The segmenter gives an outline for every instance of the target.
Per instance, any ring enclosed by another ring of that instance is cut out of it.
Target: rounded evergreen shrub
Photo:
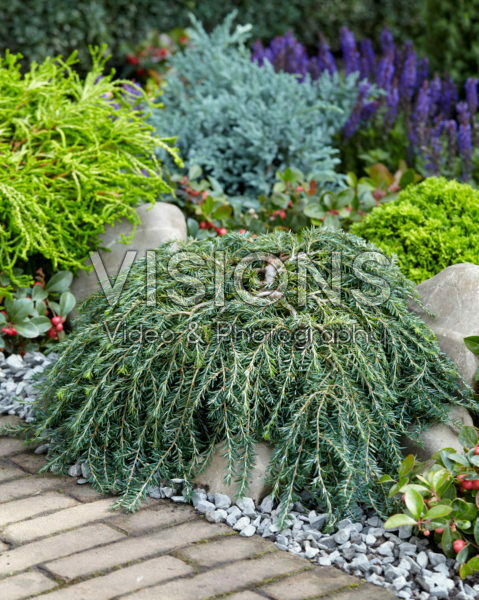
[[[318,80],[300,83],[295,75],[288,73],[276,73],[269,61],[262,67],[252,61],[245,44],[252,28],[248,25],[231,28],[235,14],[231,14],[209,35],[200,23],[192,17],[191,43],[186,50],[173,56],[170,61],[171,70],[167,78],[167,85],[160,99],[162,108],[152,112],[150,121],[161,138],[174,132],[183,159],[188,167],[199,165],[206,176],[211,176],[223,186],[227,194],[256,196],[269,193],[274,183],[277,170],[296,169],[323,183],[338,184],[344,182],[344,177],[334,171],[339,162],[333,139],[350,117],[358,96],[358,73],[344,78],[324,72]],[[170,159],[160,147],[159,157],[174,168]]]
[[[284,231],[252,238],[238,233],[207,240],[165,245],[156,250],[156,261],[144,259],[133,266],[116,307],[99,293],[86,302],[77,332],[62,343],[63,352],[49,373],[36,406],[36,422],[22,426],[30,439],[49,440],[48,466],[63,472],[75,461],[85,461],[91,470],[91,482],[99,491],[120,494],[117,504],[133,510],[156,481],[182,477],[189,485],[220,442],[225,442],[229,468],[226,478],[240,481],[240,494],[247,493],[247,475],[255,460],[255,442],[267,441],[275,448],[269,469],[274,494],[287,509],[303,489],[310,491],[312,501],[337,516],[352,512],[358,503],[382,509],[387,501],[377,481],[383,473],[396,469],[401,461],[400,437],[434,419],[442,422],[446,417],[446,404],[454,393],[458,404],[473,407],[468,391],[459,389],[458,374],[450,361],[440,352],[432,332],[407,308],[414,288],[394,264],[361,239],[342,232],[313,229],[298,235]]]
[[[428,178],[422,184],[410,186],[400,193],[397,199],[391,203],[382,205],[376,208],[361,222],[353,225],[352,230],[355,234],[363,237],[376,245],[389,255],[396,255],[399,265],[406,276],[413,281],[418,283],[431,277],[450,265],[465,262],[479,264],[479,192],[468,185],[442,178]]]

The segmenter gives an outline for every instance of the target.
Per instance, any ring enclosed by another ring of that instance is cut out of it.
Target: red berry
[[[429,537],[431,532],[428,530],[426,530],[423,532],[424,536]]]
[[[165,58],[167,57],[168,53],[168,49],[166,48],[161,48],[159,52],[159,56],[164,59]]]
[[[202,200],[206,200],[208,198],[209,194],[207,191],[203,191],[201,194],[201,196]]]
[[[404,504],[406,500],[406,498],[405,494],[402,494],[401,499]]]
[[[137,74],[140,76],[144,75],[146,72],[144,68],[140,67],[137,70]]]
[[[58,331],[62,331],[63,329],[63,325],[62,323],[58,323],[55,327],[55,329],[58,333]]]
[[[184,36],[182,36],[179,38],[179,42],[182,44],[187,44],[188,42],[188,37]]]
[[[206,222],[202,221],[199,225],[200,229],[206,230],[208,228],[208,224]]]
[[[55,316],[51,319],[52,325],[54,325],[55,326],[61,323],[61,317],[59,316]]]
[[[2,327],[1,330],[2,333],[6,335],[9,335],[10,329],[9,327]]]
[[[465,541],[461,539],[460,539],[453,541],[453,548],[454,550],[457,554],[467,545]]]
[[[246,229],[241,229],[240,228],[239,233],[242,234],[246,233]]]
[[[305,189],[301,186],[299,186],[296,188],[296,192],[303,192],[304,190]]]
[[[466,480],[461,482],[461,485],[465,490],[469,490],[473,489],[473,482],[469,480]]]
[[[472,481],[472,487],[471,489],[475,490],[479,490],[479,479],[477,479]]]
[[[476,446],[474,452],[475,455],[479,455],[479,444],[477,445]]]
[[[436,528],[435,531],[436,533],[441,534],[444,532],[444,528]]]
[[[58,338],[57,333],[54,328],[51,328],[48,332],[48,336],[51,338],[57,339]]]
[[[278,210],[278,215],[283,219],[287,218],[286,217],[286,212],[284,210],[280,210],[279,212]]]
[[[226,234],[227,233],[227,229],[223,227],[216,229],[218,235],[222,236]]]
[[[34,285],[38,285],[42,287],[43,288],[45,287],[43,283],[38,281],[37,281],[32,285],[36,286]]]
[[[134,55],[129,54],[128,56],[127,54],[127,61],[132,65],[138,65],[139,63],[139,59]]]
[[[12,336],[16,336],[17,334],[16,328],[12,327],[11,326],[9,335]]]

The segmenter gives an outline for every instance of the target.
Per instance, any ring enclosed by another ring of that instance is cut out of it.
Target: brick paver
[[[122,594],[169,579],[186,575],[194,571],[190,566],[178,559],[168,556],[164,556],[146,561],[129,567],[114,571],[110,574],[98,577],[49,593],[39,596],[37,600],[106,600],[115,596]]]
[[[265,592],[269,597],[275,600],[300,600],[317,596],[319,588],[323,594],[334,592],[346,586],[358,586],[358,581],[356,578],[349,576],[338,570],[332,569],[325,567],[319,567],[317,568],[286,579],[281,580],[262,587],[261,591]]]
[[[0,598],[7,600],[19,600],[31,595],[47,591],[57,586],[56,582],[50,579],[41,573],[33,571],[16,575],[0,581]]]
[[[34,596],[36,600],[109,600],[120,596],[122,600],[203,600],[226,594],[226,600],[304,600],[319,597],[323,600],[385,600],[394,598],[388,591],[372,586],[331,567],[316,567],[309,561],[278,550],[274,544],[259,537],[243,538],[226,526],[209,523],[189,506],[163,501],[150,501],[136,514],[111,512],[111,499],[100,494],[87,485],[79,486],[71,478],[33,474],[44,462],[44,458],[34,454],[18,441],[0,437],[0,580],[0,600],[21,600]],[[0,418],[0,427],[7,420]]]
[[[1,504],[0,513],[0,527],[37,516],[48,511],[56,511],[73,506],[79,502],[68,496],[54,492],[47,492],[43,494],[7,502]]]
[[[198,541],[204,541],[224,533],[223,527],[216,525],[212,525],[205,521],[199,520],[191,523],[170,527],[150,534],[137,537],[132,537],[112,544],[69,556],[46,564],[45,568],[56,576],[66,579],[84,576],[96,571],[103,571],[125,563],[162,553],[170,552]],[[203,550],[211,544],[200,544]]]
[[[41,537],[45,537],[59,532],[111,517],[116,514],[111,507],[111,499],[105,499],[85,504],[81,504],[55,512],[46,516],[42,516],[25,521],[15,523],[4,528],[2,532],[2,538],[8,542],[15,544],[25,543]]]
[[[13,465],[11,465],[0,459],[0,482],[3,482],[7,480],[24,476],[25,474],[21,469]]]

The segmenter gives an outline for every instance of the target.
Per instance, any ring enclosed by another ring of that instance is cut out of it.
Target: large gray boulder
[[[417,290],[424,304],[436,316],[430,317],[416,304],[411,304],[410,309],[420,316],[436,334],[439,345],[455,364],[467,383],[478,389],[478,383],[474,381],[474,376],[479,366],[479,358],[467,349],[464,343],[464,338],[468,336],[479,335],[479,265],[465,263],[451,266],[445,269],[435,276],[423,282],[417,286]]]
[[[219,444],[216,448],[210,460],[203,471],[196,477],[196,483],[202,487],[206,487],[213,493],[220,493],[225,494],[232,498],[236,497],[239,490],[239,485],[233,480],[230,485],[227,485],[224,480],[227,473],[228,462],[224,455],[225,449],[223,444]],[[272,458],[273,448],[263,442],[255,444],[254,450],[256,455],[255,462],[248,484],[247,496],[253,499],[256,504],[259,504],[264,497],[268,495],[270,491],[270,487],[266,485],[267,469]]]
[[[145,255],[146,251],[153,250],[166,241],[175,240],[186,240],[187,232],[185,219],[180,209],[174,205],[166,203],[157,203],[153,205],[144,205],[137,208],[137,212],[141,222],[137,227],[134,238],[130,244],[123,243],[122,239],[131,235],[134,226],[125,219],[111,226],[106,226],[104,233],[99,236],[101,246],[109,250],[101,250],[93,254],[95,270],[79,272],[72,285],[72,291],[79,303],[102,286],[105,293],[111,294],[112,302],[121,292],[121,282],[117,279],[120,272],[131,268],[132,263]],[[84,264],[91,265],[93,260],[89,259]]]
[[[410,438],[404,438],[402,442],[404,454],[414,454],[420,461],[427,461],[437,452],[445,448],[454,448],[458,453],[462,453],[463,449],[458,437],[461,425],[472,426],[473,422],[471,417],[467,410],[462,407],[450,405],[449,410],[449,418],[448,423],[444,424],[433,423],[426,429],[420,433],[418,441],[414,441]]]

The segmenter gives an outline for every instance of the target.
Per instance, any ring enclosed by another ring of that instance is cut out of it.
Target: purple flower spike
[[[381,46],[383,53],[388,54],[391,50],[394,54],[395,49],[393,36],[388,27],[384,27],[381,33]]]
[[[430,102],[430,106],[431,114],[436,114],[440,110],[439,106],[441,97],[442,85],[441,80],[438,74],[436,73],[430,83],[429,88]]]
[[[360,75],[362,79],[366,78],[372,81],[373,78],[376,71],[376,58],[372,43],[370,39],[363,39],[360,44]]]
[[[390,50],[387,54],[382,57],[379,62],[376,75],[376,84],[381,88],[389,91],[391,87],[395,72],[394,59],[394,51]]]
[[[330,50],[330,48],[322,34],[320,34],[320,43],[319,48],[318,59],[319,66],[321,71],[326,70],[331,74],[333,74],[337,71],[337,67],[333,56]]]
[[[405,46],[405,59],[403,65],[403,70],[401,74],[399,86],[400,98],[405,104],[409,104],[415,89],[417,68],[417,58],[410,42],[407,42]]]
[[[441,98],[441,111],[444,118],[449,118],[452,114],[453,109],[456,104],[458,100],[458,93],[457,88],[449,75],[445,75],[443,82],[443,92]]]
[[[453,173],[455,160],[457,153],[457,124],[455,120],[448,120],[443,122],[443,131],[445,132],[447,140],[447,163],[449,172]]]
[[[387,108],[385,119],[385,125],[388,130],[392,128],[397,116],[399,104],[399,95],[398,84],[397,79],[395,79],[389,91],[386,102]]]
[[[443,129],[444,122],[439,120],[430,131],[429,149],[426,153],[426,162],[425,167],[428,175],[439,175],[441,171],[442,159],[442,152],[443,146],[441,137]]]
[[[425,57],[420,59],[417,70],[416,81],[416,89],[421,88],[424,82],[428,80],[429,72],[429,60]]]
[[[478,107],[477,78],[468,78],[465,85],[467,102],[471,116],[474,117],[477,113]]]
[[[256,62],[259,66],[263,66],[264,65],[265,57],[265,50],[260,40],[258,39],[254,44],[253,46],[251,58],[252,62]]]
[[[340,31],[341,46],[346,68],[346,75],[360,70],[360,65],[359,54],[357,50],[354,34],[346,27],[342,27]]]
[[[457,139],[459,151],[461,155],[463,164],[463,172],[462,176],[464,180],[469,180],[471,177],[471,169],[472,165],[471,161],[472,153],[472,137],[471,130],[469,109],[466,102],[460,102],[456,107],[458,115],[459,126]]]
[[[357,100],[351,115],[344,127],[343,132],[346,139],[350,139],[354,134],[360,122],[363,108],[368,97],[371,85],[368,81],[362,81],[359,86],[359,91]]]

